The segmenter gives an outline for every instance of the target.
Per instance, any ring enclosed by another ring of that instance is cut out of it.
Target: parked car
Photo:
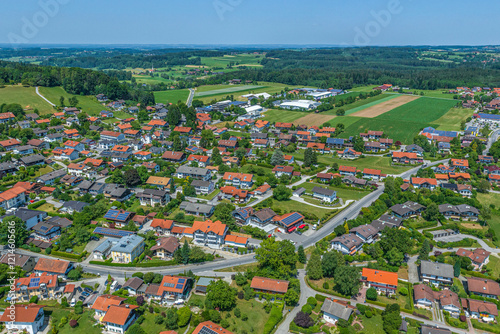
[[[83,301],[87,298],[85,297],[83,295],[78,298],[78,299],[82,301]]]
[[[82,288],[80,287],[76,287],[76,290],[81,293],[82,292]]]
[[[86,287],[85,289],[84,287],[84,291],[88,292],[89,294],[93,293],[93,290],[90,288]]]
[[[70,307],[74,307],[76,304],[76,299],[74,298],[72,298],[70,303]]]
[[[85,291],[83,293],[82,291],[82,296],[87,297],[91,294]]]

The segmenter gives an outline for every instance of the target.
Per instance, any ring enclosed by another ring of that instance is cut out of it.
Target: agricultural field
[[[492,192],[486,194],[480,193],[477,194],[477,198],[482,205],[488,207],[491,205],[495,205],[495,209],[498,210],[500,207],[500,194],[496,193],[490,193]],[[500,215],[492,211],[491,219],[487,220],[488,224],[495,232],[496,237],[499,238],[500,236]],[[496,246],[500,246],[500,241],[496,241],[495,244]]]
[[[39,92],[46,98],[54,104],[59,105],[59,100],[62,95],[65,99],[65,103],[67,104],[70,97],[76,96],[79,102],[77,106],[81,108],[85,112],[90,115],[99,115],[100,111],[106,109],[106,108],[99,103],[93,96],[89,96],[73,95],[68,93],[61,87],[40,87]]]
[[[218,68],[226,68],[230,63],[234,63],[234,66],[240,67],[244,66],[263,67],[259,64],[263,58],[263,55],[243,54],[239,54],[237,55],[226,55],[222,57],[202,57],[201,60],[202,64],[209,67]]]
[[[348,126],[342,136],[345,137],[357,135],[361,132],[365,132],[368,130],[379,130],[383,131],[391,138],[397,141],[407,144],[411,143],[413,138],[417,135],[419,131],[428,126],[437,126],[434,122],[447,113],[451,108],[457,104],[457,101],[428,98],[422,97],[387,112],[374,118],[368,119],[364,118]]]
[[[55,112],[50,104],[49,104],[36,94],[36,91],[34,87],[23,87],[19,85],[17,86],[7,86],[4,88],[0,88],[0,103],[16,103],[22,106],[28,113],[30,109],[31,110],[38,109],[41,114],[47,114]]]
[[[195,97],[204,97],[225,94],[231,94],[237,92],[251,90],[261,88],[263,88],[263,86],[253,85],[231,85],[228,87],[226,87],[218,89],[218,86],[212,86],[213,89],[205,91],[201,91],[197,90],[195,94]]]
[[[189,96],[189,90],[187,89],[183,89],[179,90],[174,90],[160,91],[154,92],[155,100],[156,103],[163,103],[165,104],[172,103],[176,104],[179,100],[185,103],[186,103]]]
[[[294,121],[293,122],[294,125],[307,125],[308,127],[313,126],[320,126],[325,123],[328,122],[334,118],[335,118],[335,116],[323,114],[324,113],[309,113],[309,114]]]
[[[349,114],[353,116],[368,118],[373,118],[381,115],[387,112],[419,98],[414,96],[404,96],[406,95],[399,96],[389,96],[384,99],[378,101],[378,103],[368,104],[363,107],[356,108],[349,111]]]
[[[336,115],[336,111],[339,109],[344,109],[346,116],[357,111],[364,109],[367,105],[371,106],[372,104],[375,105],[386,99],[388,100],[393,98],[385,94],[381,94],[376,96],[367,98],[365,99],[359,100],[351,104],[346,105],[323,112],[323,114]],[[337,97],[339,99],[347,97],[351,94],[351,95],[354,93],[349,93],[344,95]]]
[[[268,121],[272,123],[277,122],[293,122],[299,119],[304,117],[308,114],[307,113],[295,111],[291,111],[274,109],[269,109],[262,115],[265,115],[263,119]]]
[[[453,108],[440,118],[432,123],[439,125],[437,128],[439,130],[454,131],[458,131],[462,130],[461,127],[461,122],[466,120],[468,117],[472,116],[474,112],[472,109],[462,108]]]

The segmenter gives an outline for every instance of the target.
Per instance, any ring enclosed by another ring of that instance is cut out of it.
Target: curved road
[[[256,262],[253,254],[233,258],[199,264],[186,265],[163,267],[140,268],[132,267],[114,267],[94,265],[88,263],[91,259],[77,264],[82,266],[85,271],[93,273],[104,275],[110,274],[115,277],[121,278],[125,276],[130,277],[134,272],[141,271],[148,271],[166,274],[176,274],[184,271],[191,270],[195,273],[209,271]],[[330,220],[320,229],[310,236],[300,235],[294,235],[294,239],[297,247],[301,245],[305,248],[310,247],[333,232],[335,228],[346,220],[353,219],[357,216],[362,208],[368,206],[378,198],[383,192],[385,186],[380,186],[378,189],[352,204]],[[418,170],[420,166],[398,175],[403,178],[407,178]],[[40,254],[28,252],[19,248],[16,252],[33,256],[44,257]],[[448,160],[441,160],[427,165],[428,167],[442,163]]]
[[[190,88],[189,89],[190,93],[187,101],[187,106],[190,107],[192,106],[192,102],[194,97],[195,91],[194,89]]]

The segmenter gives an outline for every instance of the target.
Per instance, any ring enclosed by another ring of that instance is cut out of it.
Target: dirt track
[[[373,118],[383,114],[407,103],[415,100],[419,98],[419,96],[408,96],[403,96],[397,97],[385,102],[380,103],[371,107],[364,109],[349,115],[350,116],[354,116],[368,118]]]

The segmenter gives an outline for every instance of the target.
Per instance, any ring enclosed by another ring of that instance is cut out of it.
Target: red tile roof
[[[289,282],[284,280],[272,279],[263,277],[259,277],[257,276],[252,279],[251,286],[252,289],[275,292],[276,293],[286,293],[288,289]]]
[[[372,269],[367,268],[363,268],[362,271],[362,278],[366,278],[366,281],[371,282],[390,285],[397,286],[398,284],[398,275],[399,274],[390,272]]]

